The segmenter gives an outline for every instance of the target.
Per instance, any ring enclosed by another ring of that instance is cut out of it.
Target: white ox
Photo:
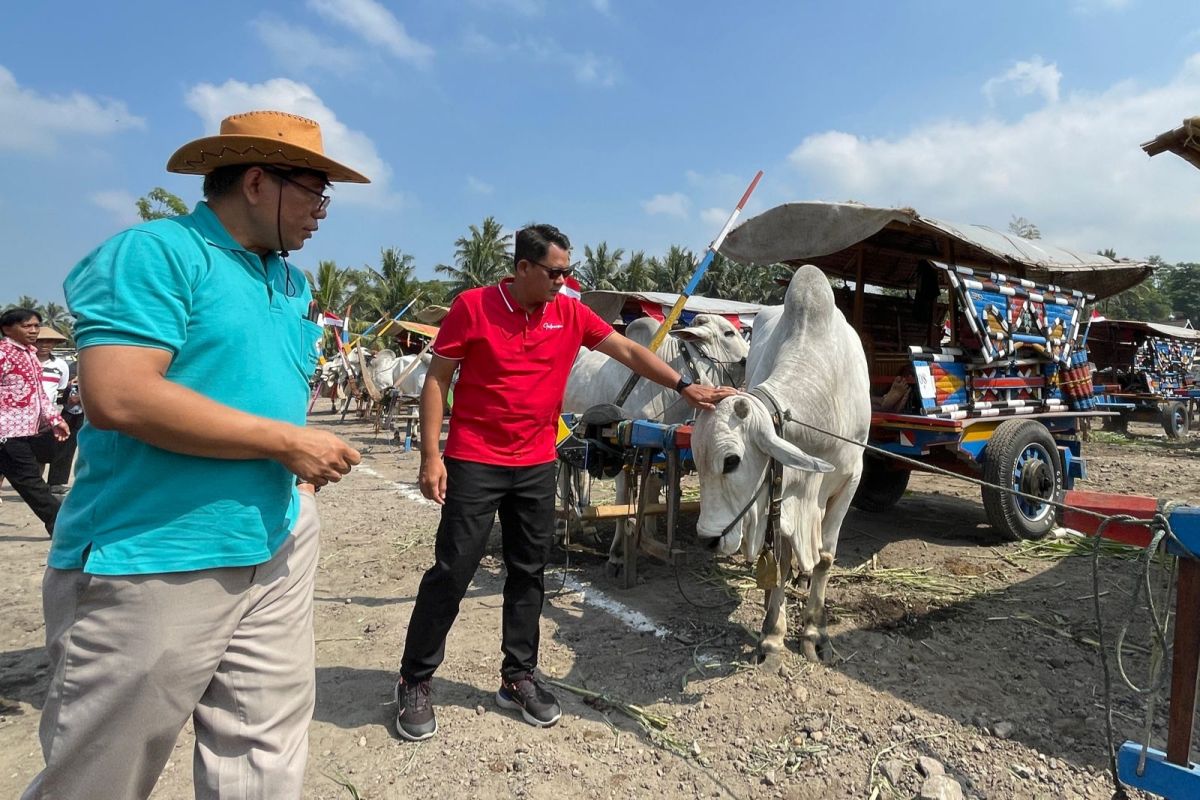
[[[678,371],[700,384],[711,386],[740,386],[744,378],[749,346],[732,323],[719,315],[697,314],[689,326],[672,332],[658,349],[658,355]],[[581,413],[596,405],[613,402],[631,374],[629,368],[601,353],[581,348],[569,377],[564,397],[563,411]],[[691,408],[673,391],[642,378],[621,407],[633,419],[650,419],[668,424],[683,422],[691,416]],[[625,336],[648,347],[660,324],[651,318],[641,318],[629,324]],[[696,368],[696,375],[688,365],[689,359]]]
[[[735,326],[723,317],[711,314],[697,314],[689,326],[671,332],[658,349],[658,355],[678,371],[700,385],[740,387],[745,380],[745,366],[750,347]],[[571,371],[564,397],[563,411],[581,413],[596,405],[614,402],[632,372],[626,366],[602,353],[581,348]],[[652,420],[666,424],[682,423],[693,415],[690,406],[673,390],[642,378],[620,408],[631,418]],[[624,335],[647,347],[661,324],[650,318],[641,318],[629,324]],[[623,538],[628,522],[621,520],[609,551],[609,572],[615,575],[623,566]],[[623,472],[617,476],[617,498],[626,497]],[[582,503],[589,492],[579,480],[575,490]],[[645,523],[653,536],[653,518]],[[657,497],[658,485],[646,487]],[[567,494],[564,480],[563,497]]]
[[[863,449],[796,423],[802,422],[860,443],[867,440],[871,416],[868,369],[860,339],[839,310],[825,275],[813,265],[796,270],[781,309],[769,309],[758,315],[747,370],[748,391],[765,392],[785,415],[781,437],[772,423],[773,410],[756,394],[743,394],[723,400],[714,411],[700,414],[692,435],[692,446],[700,480],[702,506],[696,532],[727,555],[740,549],[751,562],[763,552],[769,517],[770,486],[763,486],[772,458],[783,464],[781,514],[776,532],[780,585],[767,592],[760,650],[765,657],[782,652],[787,628],[783,589],[794,569],[810,576],[808,600],[804,609],[802,643],[805,657],[816,661],[818,645],[825,645],[825,593],[842,523],[861,477]]]
[[[390,348],[377,352],[370,364],[371,375],[375,385],[381,392],[390,387],[394,388],[403,396],[419,397],[426,374],[432,358],[427,352],[420,355],[397,355]]]

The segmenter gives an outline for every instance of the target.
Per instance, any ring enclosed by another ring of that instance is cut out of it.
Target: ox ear
[[[701,342],[706,343],[712,340],[712,330],[706,326],[699,326],[695,327],[689,326],[671,332],[671,335],[679,339],[694,342]]]
[[[780,437],[773,432],[767,433],[766,450],[771,456],[786,466],[807,472],[826,473],[834,471],[834,466],[825,460],[809,455],[794,445]]]

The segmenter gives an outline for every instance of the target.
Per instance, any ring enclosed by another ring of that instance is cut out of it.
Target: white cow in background
[[[679,372],[702,385],[739,387],[744,383],[746,359],[751,348],[735,326],[723,317],[712,314],[697,314],[689,326],[672,331],[658,349],[657,354]],[[581,413],[596,405],[614,402],[632,372],[624,365],[602,353],[581,348],[569,377],[564,397],[563,411]],[[621,408],[629,418],[651,420],[666,424],[679,424],[692,417],[692,408],[672,389],[641,378]],[[624,335],[648,347],[661,324],[652,318],[639,318],[628,325]],[[624,565],[623,539],[629,521],[621,520],[609,550],[609,573],[616,574]],[[581,475],[574,490],[581,504],[586,504],[589,491]],[[625,472],[617,476],[617,497],[625,497]],[[652,497],[658,497],[659,489],[656,483],[648,487]],[[653,535],[654,517],[646,521],[647,530]],[[565,498],[567,486],[565,479],[561,488]]]
[[[431,361],[431,355],[427,352],[420,355],[398,355],[390,349],[384,349],[375,354],[374,359],[369,363],[375,386],[382,392],[390,387],[395,389],[403,396],[419,396]]]
[[[863,449],[797,423],[803,422],[857,442],[867,441],[871,416],[868,369],[860,338],[838,310],[826,276],[814,266],[803,266],[793,275],[783,307],[758,314],[747,370],[748,393],[722,400],[714,411],[699,414],[692,436],[692,446],[700,481],[702,506],[696,533],[727,555],[739,550],[752,562],[763,553],[768,524],[770,486],[763,486],[772,458],[783,464],[782,503],[777,531],[780,585],[767,592],[760,650],[765,657],[783,651],[786,632],[785,586],[793,570],[811,576],[803,620],[803,655],[816,661],[818,645],[825,644],[825,593],[842,523],[861,477]],[[772,401],[785,416],[780,436],[772,421]]]
[[[671,332],[658,350],[658,355],[678,371],[700,384],[710,386],[740,386],[744,380],[749,345],[732,323],[719,315],[697,314],[689,326]],[[628,368],[602,353],[581,348],[570,373],[564,397],[563,411],[581,413],[596,405],[613,402],[632,373]],[[681,423],[691,417],[691,408],[672,390],[642,378],[621,408],[633,419],[650,419],[667,424]],[[652,318],[639,318],[628,325],[625,336],[647,347],[661,324]],[[693,374],[688,364],[689,356],[699,373]]]

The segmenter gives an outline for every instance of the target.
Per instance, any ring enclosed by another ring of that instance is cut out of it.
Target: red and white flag
[[[1097,309],[1093,308],[1091,318],[1092,321],[1106,321],[1107,318]]]
[[[577,300],[581,299],[581,287],[578,281],[570,276],[564,277],[564,284],[560,292],[567,296]]]

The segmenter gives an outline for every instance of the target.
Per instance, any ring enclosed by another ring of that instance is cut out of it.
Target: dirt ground
[[[423,745],[400,742],[390,730],[392,684],[419,576],[430,563],[438,512],[414,487],[417,459],[360,422],[337,425],[327,413],[312,417],[363,449],[363,466],[319,494],[324,530],[316,592],[317,698],[305,795],[312,798],[570,797],[909,798],[921,793],[925,771],[944,770],[970,798],[1108,798],[1103,696],[1092,604],[1091,560],[1062,556],[1063,544],[1038,549],[1001,540],[987,523],[975,487],[919,475],[891,514],[851,513],[844,527],[830,599],[833,659],[815,666],[801,660],[793,631],[790,656],[766,669],[753,663],[762,596],[740,558],[714,563],[691,544],[694,518],[683,518],[681,536],[690,549],[678,574],[646,557],[640,563],[641,584],[628,592],[607,576],[601,551],[612,527],[574,539],[566,572],[558,549],[544,615],[541,669],[549,679],[604,696],[598,700],[558,687],[565,717],[555,729],[535,730],[496,706],[502,565],[493,543],[450,636],[447,660],[434,682],[441,732]],[[0,796],[15,797],[41,766],[37,724],[48,672],[39,595],[48,542],[28,508],[5,486],[0,512]],[[1133,425],[1130,438],[1105,433],[1086,445],[1091,488],[1181,498],[1200,504],[1200,442],[1168,443],[1153,426]],[[1113,554],[1100,560],[1101,595],[1110,643],[1137,575],[1135,561]],[[155,798],[190,798],[191,732],[185,730],[155,792]],[[1139,738],[1144,701],[1121,685],[1115,691],[1116,739]],[[1131,673],[1145,675],[1146,617],[1137,615],[1129,636]],[[621,711],[624,704],[642,709],[641,722]],[[790,604],[793,618],[804,593],[801,586]]]

